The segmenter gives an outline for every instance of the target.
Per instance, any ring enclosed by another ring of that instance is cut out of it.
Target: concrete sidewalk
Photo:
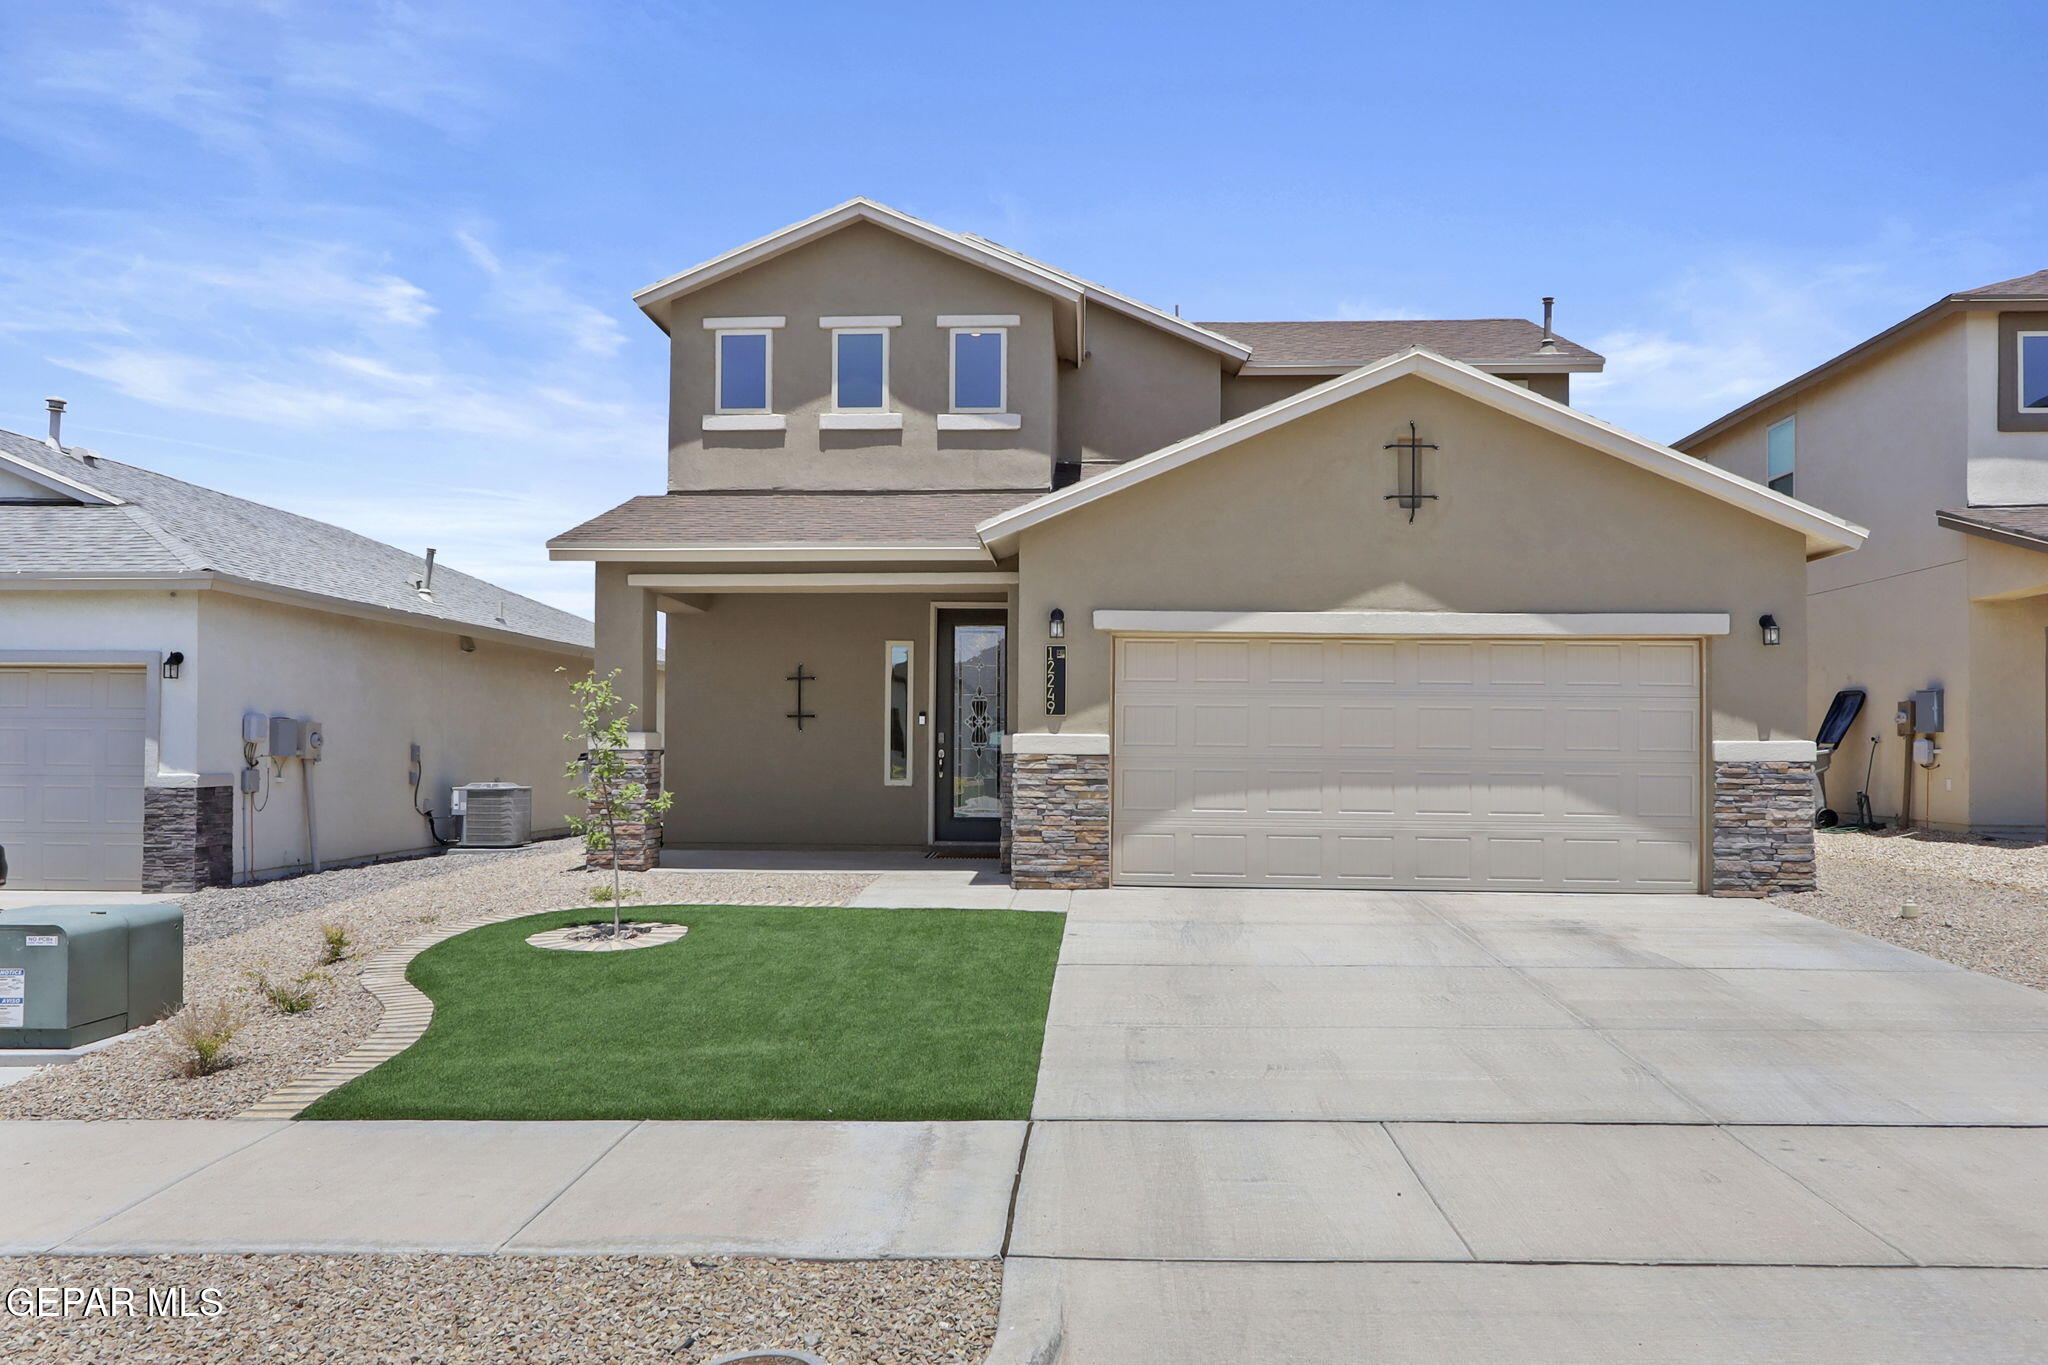
[[[1409,1361],[2036,1360],[2048,1333],[2048,998],[1766,904],[1693,898],[1116,890],[1073,893],[1006,1267],[998,1365],[1170,1360],[1185,1365],[1269,1359]]]
[[[0,1122],[0,1253],[361,1252],[741,1254],[818,1259],[987,1258],[1000,1251],[1024,1134],[1023,1123],[425,1122],[293,1123],[181,1120]]]

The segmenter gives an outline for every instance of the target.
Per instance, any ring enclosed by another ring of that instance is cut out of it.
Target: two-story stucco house
[[[2048,823],[2048,270],[1952,295],[1680,440],[1676,446],[1717,466],[1833,508],[1871,529],[1870,544],[1851,558],[1813,563],[1808,581],[1809,722],[1817,726],[1838,690],[1863,689],[1869,700],[1829,771],[1831,802],[1846,811],[1869,771],[1874,812],[1882,818],[1958,830],[2040,834]],[[1914,717],[1901,723],[1898,709],[1918,695]]]
[[[598,668],[620,671],[625,696],[654,714],[656,614],[668,614],[667,733],[642,736],[644,767],[676,794],[664,836],[671,845],[1005,846],[1017,886],[1247,885],[1761,893],[1811,883],[1803,634],[1805,565],[1858,545],[1860,530],[1802,503],[1600,422],[1567,406],[1569,375],[1599,368],[1599,357],[1525,321],[1192,323],[991,243],[857,199],[658,283],[636,297],[673,348],[668,491],[633,499],[550,542],[555,558],[595,560]],[[1769,646],[1756,623],[1769,614],[1793,648]],[[623,860],[658,858],[652,835]]]

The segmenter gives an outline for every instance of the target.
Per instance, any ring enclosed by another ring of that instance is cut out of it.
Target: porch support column
[[[594,672],[601,678],[617,672],[614,685],[621,699],[631,707],[629,747],[620,753],[627,769],[625,781],[644,784],[648,798],[659,795],[663,785],[663,738],[654,725],[658,714],[657,605],[654,592],[628,584],[626,564],[599,563],[596,567]],[[634,810],[634,818],[620,826],[614,848],[588,851],[589,866],[640,872],[658,866],[662,840],[661,818]]]
[[[1013,887],[1020,889],[1096,889],[1110,885],[1110,748],[1109,735],[1025,733],[1007,736],[1009,832],[1008,855]]]
[[[1712,875],[1709,894],[1725,897],[1761,897],[1815,889],[1815,745],[1808,740],[1718,741],[1713,744]]]

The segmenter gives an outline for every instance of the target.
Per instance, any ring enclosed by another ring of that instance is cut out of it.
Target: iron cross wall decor
[[[1404,451],[1406,455],[1404,472],[1406,477],[1400,481],[1401,491],[1386,495],[1383,500],[1398,500],[1398,505],[1408,510],[1408,521],[1412,523],[1421,500],[1437,500],[1437,495],[1420,492],[1420,451],[1424,449],[1438,449],[1434,443],[1421,443],[1415,422],[1410,421],[1408,438],[1386,443],[1382,448]]]
[[[807,719],[816,718],[814,713],[807,712],[804,708],[803,688],[806,682],[816,680],[816,675],[807,674],[805,666],[800,663],[794,673],[785,679],[795,684],[796,690],[795,710],[786,714],[786,718],[794,719],[797,728],[801,731]]]

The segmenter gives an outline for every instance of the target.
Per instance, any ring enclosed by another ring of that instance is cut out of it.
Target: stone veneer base
[[[587,850],[587,863],[592,868],[610,869],[615,864],[621,871],[640,872],[659,867],[663,835],[663,823],[658,819],[622,823],[614,849]],[[663,751],[659,749],[623,749],[618,752],[626,767],[624,781],[643,783],[649,798],[658,796],[663,788]]]
[[[1007,756],[1006,796],[1009,812],[1007,851],[1013,886],[1020,889],[1095,889],[1110,886],[1110,757],[1106,755],[1014,753]]]
[[[189,892],[230,883],[233,876],[234,790],[226,786],[150,787],[144,789],[141,889],[146,892]]]
[[[1758,897],[1815,889],[1814,764],[1808,760],[1716,761],[1712,818],[1713,864],[1711,895]]]

